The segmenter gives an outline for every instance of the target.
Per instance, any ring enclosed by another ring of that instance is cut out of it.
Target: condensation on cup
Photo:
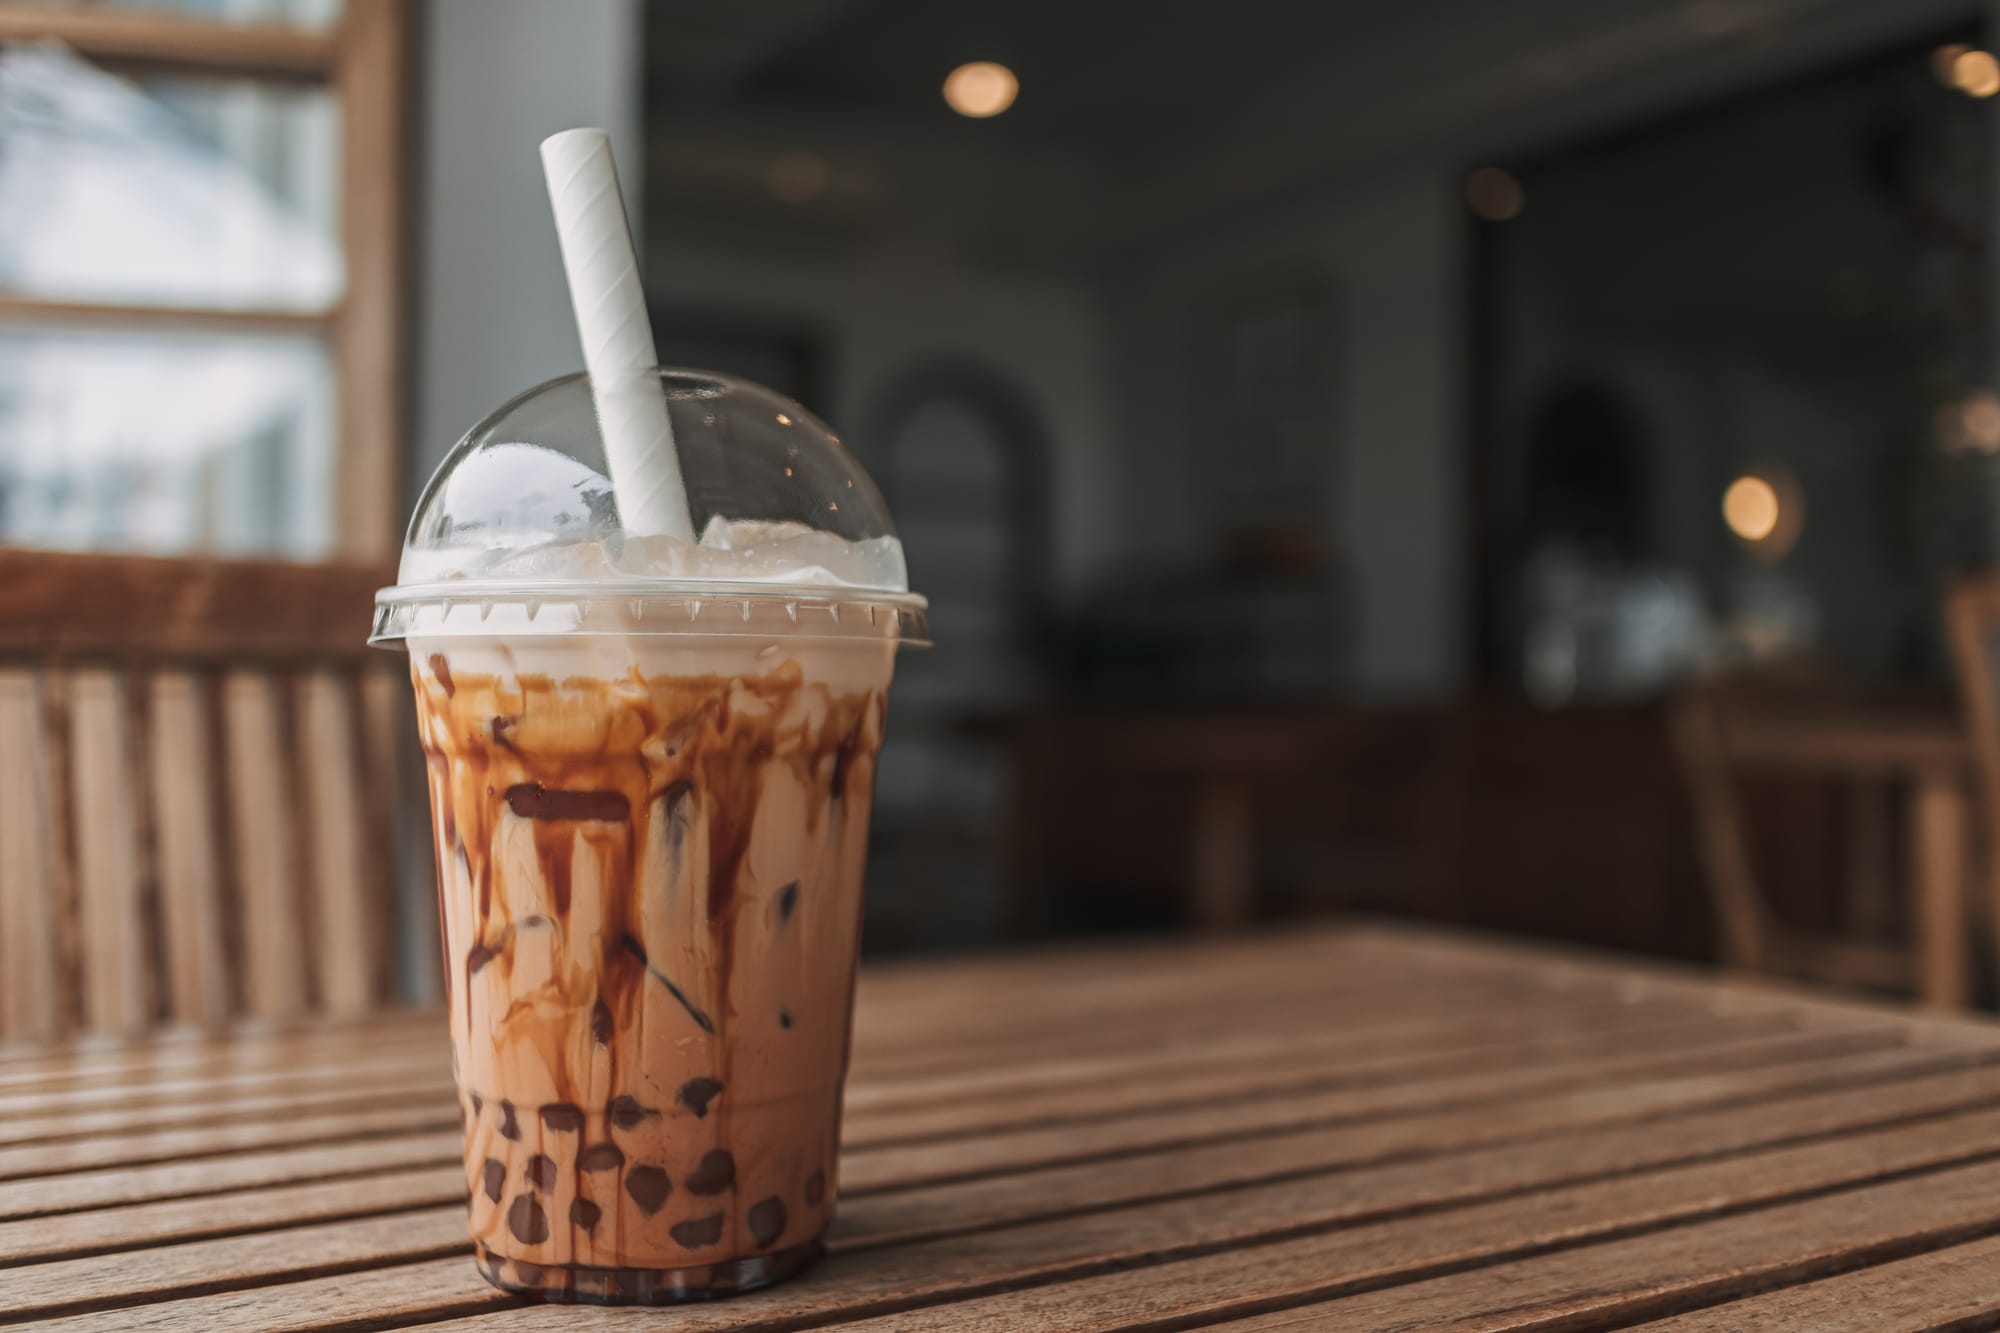
[[[791,400],[720,374],[662,370],[646,377],[666,405],[697,539],[629,533],[621,523],[588,376],[562,378],[520,395],[468,433],[433,476],[412,518],[397,585],[380,593],[372,642],[407,645],[433,813],[454,1066],[464,1115],[470,1229],[480,1270],[499,1287],[557,1301],[656,1302],[729,1294],[780,1280],[812,1263],[833,1213],[870,802],[896,651],[925,640],[925,600],[909,592],[902,550],[879,492],[830,431]]]

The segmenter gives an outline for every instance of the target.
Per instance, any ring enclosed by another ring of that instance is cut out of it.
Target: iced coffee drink
[[[377,638],[406,641],[428,771],[455,1070],[463,1108],[470,1227],[480,1268],[496,1285],[554,1300],[656,1301],[724,1294],[778,1280],[811,1262],[832,1215],[870,805],[896,649],[922,637],[922,600],[909,595],[900,552],[874,487],[829,434],[794,404],[733,380],[666,374],[691,499],[705,511],[698,541],[622,533],[593,449],[594,421],[578,376],[519,399],[462,441],[418,505],[399,587],[383,593]]]

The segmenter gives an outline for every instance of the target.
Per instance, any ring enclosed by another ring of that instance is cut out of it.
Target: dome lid
[[[924,598],[910,592],[901,546],[881,493],[828,427],[796,403],[753,383],[709,371],[658,370],[697,540],[628,532],[621,521],[588,376],[578,372],[517,395],[468,432],[443,460],[418,501],[404,543],[397,585],[378,594],[374,642],[389,642],[410,633],[627,632],[723,633],[735,605],[747,625],[752,603],[827,611],[838,626],[842,607],[853,609],[838,638],[868,631],[911,644],[925,640]]]

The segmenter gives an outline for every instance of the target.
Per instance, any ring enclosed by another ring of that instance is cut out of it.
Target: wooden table
[[[1985,1327],[2000,1313],[2000,1028],[1617,962],[1370,925],[1271,938],[875,969],[863,983],[833,1255],[803,1280],[732,1301],[666,1313],[525,1306],[485,1286],[465,1253],[457,1119],[438,1019],[402,1016],[370,1026],[0,1057],[0,1322],[53,1316],[56,1328],[253,1330],[405,1328],[481,1333],[587,1329],[1185,1329],[1731,1329],[1900,1330]]]

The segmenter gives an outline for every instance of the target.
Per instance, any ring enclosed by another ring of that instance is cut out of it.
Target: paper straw
[[[666,404],[655,370],[656,352],[608,135],[601,129],[579,127],[544,139],[540,148],[587,371],[590,377],[619,515],[627,533],[695,539]]]

